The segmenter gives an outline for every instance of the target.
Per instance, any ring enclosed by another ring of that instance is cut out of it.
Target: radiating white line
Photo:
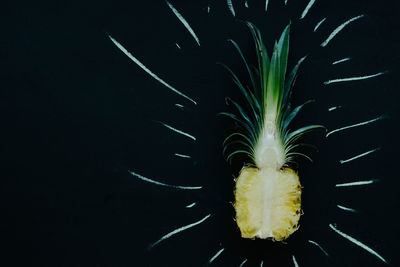
[[[173,154],[178,157],[185,158],[191,158],[191,156],[177,153]]]
[[[380,72],[375,74],[362,76],[356,77],[341,78],[325,81],[324,84],[327,85],[333,83],[343,82],[354,81],[362,80],[371,78],[376,77],[382,75],[386,73],[386,71],[382,72]]]
[[[180,108],[184,108],[184,106],[180,104],[176,104],[174,105]]]
[[[314,4],[315,0],[310,0],[308,4],[304,10],[300,18],[301,19],[303,19],[307,14],[309,10],[312,6]]]
[[[295,267],[299,267],[299,266],[294,255],[292,255],[293,262]]]
[[[207,12],[209,15],[210,11],[210,6],[207,6]]]
[[[242,267],[248,260],[249,259],[245,259],[239,266],[240,267]]]
[[[348,159],[344,160],[343,160],[338,161],[342,164],[352,161],[357,159],[368,155],[380,149],[381,148],[377,148],[372,150],[371,150],[358,155]]]
[[[249,7],[248,2],[247,0],[245,2],[245,7],[248,8]]]
[[[311,240],[307,240],[309,241],[309,243],[313,244],[319,248],[326,256],[330,256],[329,255],[317,242]]]
[[[348,61],[352,58],[348,57],[347,57],[342,59],[341,59],[333,62],[332,65],[334,65],[344,62]]]
[[[265,3],[265,11],[267,11],[269,0],[266,0]]]
[[[180,92],[176,89],[170,85],[160,78],[150,70],[136,58],[128,51],[117,41],[111,36],[109,34],[108,36],[113,43],[127,56],[151,76],[165,86],[177,94],[189,100],[195,104],[197,105],[197,103],[191,98]]]
[[[165,235],[157,241],[153,243],[148,247],[151,248],[152,248],[157,245],[164,240],[169,238],[174,235],[178,233],[186,230],[199,224],[200,224],[206,220],[212,215],[210,214],[209,214],[202,219],[198,221],[188,225],[184,226],[172,231],[169,233]]]
[[[285,0],[285,5],[287,5],[287,1],[289,0]]]
[[[180,45],[177,43],[174,44],[176,45],[178,49],[181,49]]]
[[[177,17],[182,23],[189,32],[193,37],[199,46],[200,46],[200,42],[199,39],[191,27],[182,15],[176,10],[172,4],[167,1],[166,2],[169,7]]]
[[[235,17],[235,12],[232,2],[232,0],[227,0],[227,4],[229,9],[234,17]]]
[[[195,206],[196,204],[196,202],[194,202],[186,206],[186,208],[191,208]]]
[[[379,120],[383,119],[386,116],[379,116],[379,117],[366,121],[343,127],[333,130],[327,133],[326,136],[327,137],[332,134],[340,131],[348,129],[365,125],[372,123]]]
[[[317,30],[326,19],[326,17],[324,18],[320,21],[318,22],[314,28],[314,32],[318,31]]]
[[[327,110],[330,111],[331,111],[341,108],[341,106],[333,106],[335,107],[331,107]]]
[[[176,132],[180,134],[188,137],[194,140],[195,140],[197,139],[193,136],[187,133],[177,129],[167,124],[160,122],[161,124],[171,130]]]
[[[340,205],[337,205],[338,208],[343,210],[352,212],[356,213],[357,211],[357,210],[350,208],[345,207]]]
[[[190,187],[188,186],[180,186],[167,184],[156,181],[145,177],[132,171],[129,171],[130,174],[144,181],[158,185],[168,187],[177,189],[190,190],[200,189],[203,187],[201,186]]]
[[[361,15],[354,17],[345,22],[336,28],[322,44],[321,42],[321,46],[324,47],[337,35],[340,31],[350,23],[363,17],[364,17],[364,15]]]
[[[217,252],[209,261],[208,263],[211,264],[224,250],[224,248],[223,248]]]
[[[331,224],[329,224],[330,228],[343,237],[360,247],[367,251],[378,258],[385,263],[388,263],[384,258],[372,249],[366,245],[352,237],[344,233],[339,230],[334,226]]]
[[[263,261],[261,261],[260,266],[261,267],[263,267]]]
[[[343,187],[354,186],[365,185],[372,184],[378,181],[375,179],[372,180],[362,181],[351,182],[349,183],[336,184],[335,187]]]

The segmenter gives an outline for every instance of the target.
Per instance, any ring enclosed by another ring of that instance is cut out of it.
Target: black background
[[[255,61],[253,45],[246,28],[233,17],[224,1],[171,1],[188,21],[200,39],[200,48],[164,1],[33,1],[2,3],[0,50],[1,182],[1,266],[202,266],[221,248],[226,249],[212,265],[219,266],[238,266],[245,258],[249,259],[247,266],[259,266],[262,259],[265,266],[293,266],[292,254],[301,266],[380,266],[380,260],[336,234],[327,225],[337,222],[337,228],[368,245],[395,266],[400,263],[397,254],[398,226],[398,164],[397,144],[399,83],[397,79],[400,47],[397,1],[317,1],[303,20],[298,20],[308,1],[279,1],[271,0],[266,13],[263,1],[250,0],[248,10],[242,1],[232,1],[238,18],[253,21],[260,28],[268,50],[288,22],[292,22],[289,66],[293,66],[300,57],[309,55],[302,67],[294,90],[293,103],[299,104],[311,98],[315,99],[296,120],[293,127],[311,123],[321,123],[332,129],[387,114],[389,118],[370,125],[346,131],[325,138],[319,133],[309,135],[310,142],[318,144],[320,151],[312,154],[315,163],[300,161],[299,175],[304,187],[301,227],[285,244],[241,239],[233,219],[233,179],[244,163],[237,159],[230,167],[221,154],[223,138],[234,129],[233,123],[215,115],[230,108],[225,105],[226,95],[239,101],[241,97],[228,75],[216,62],[220,61],[230,66],[243,79],[247,79],[242,62],[226,39],[231,38],[237,41],[251,63]],[[196,106],[172,92],[149,76],[114,46],[106,34],[113,36],[156,74],[198,102]],[[203,190],[181,191],[148,184],[130,175],[128,169],[158,181],[181,185],[203,185]],[[149,251],[146,247],[168,232],[201,219],[208,214],[213,214],[205,223],[170,238]],[[377,78],[355,82],[322,85],[324,80],[371,74],[386,70],[390,72]],[[360,14],[367,14],[364,18],[350,24],[323,49],[320,45],[339,24]],[[379,178],[378,183],[369,186],[338,189],[333,186],[338,183]],[[163,128],[157,121],[162,121],[197,136],[196,142]],[[351,163],[340,165],[339,161],[369,150],[381,146],[380,151]],[[316,240],[329,252],[329,258],[306,240]],[[352,207],[361,212],[354,214],[337,209],[336,204]],[[331,62],[349,56],[351,61],[333,66]],[[179,159],[173,153],[190,154],[194,159]],[[325,16],[325,21],[314,34],[314,26]],[[343,108],[330,112],[326,109],[338,105]],[[184,208],[193,201],[198,204],[190,209]],[[176,108],[176,103],[184,105],[184,109]]]

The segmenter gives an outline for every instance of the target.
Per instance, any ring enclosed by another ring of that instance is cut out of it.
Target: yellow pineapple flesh
[[[279,241],[286,239],[294,232],[298,229],[298,222],[300,218],[301,200],[301,187],[298,175],[291,169],[287,168],[280,170],[273,168],[266,168],[260,169],[252,167],[244,167],[241,172],[236,183],[235,198],[236,221],[243,238],[260,238],[264,239],[269,238]]]

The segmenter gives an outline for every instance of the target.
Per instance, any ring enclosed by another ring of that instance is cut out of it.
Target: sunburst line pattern
[[[127,56],[140,67],[151,76],[156,80],[177,94],[183,97],[197,105],[196,101],[182,93],[166,82],[160,78],[143,64],[126,49],[117,41],[110,35],[108,35],[108,36],[113,43]]]
[[[359,211],[356,210],[351,208],[345,207],[341,205],[337,205],[338,208],[345,211],[356,213]]]
[[[195,206],[196,204],[196,202],[194,202],[186,206],[186,208],[191,208]]]
[[[132,171],[129,171],[130,174],[144,181],[161,186],[173,188],[177,189],[188,190],[197,190],[202,189],[202,186],[193,186],[195,187],[189,186],[182,186],[172,185],[164,183],[159,182],[148,178],[141,175]]]
[[[292,259],[294,264],[294,267],[299,267],[299,264],[298,264],[296,259],[294,255],[292,255]]]
[[[355,17],[354,17],[348,20],[342,24],[337,27],[329,36],[321,45],[323,47],[327,46],[330,41],[341,31],[349,24],[352,22],[364,17],[364,15],[360,15]]]
[[[340,108],[341,108],[340,104],[339,106],[335,106],[328,108],[329,113],[331,111],[332,111],[336,110]]]
[[[331,131],[326,134],[326,137],[330,136],[330,135],[344,130],[361,126],[367,125],[382,119],[386,117],[384,116],[383,115],[376,118],[366,121],[350,125],[339,128]]]
[[[181,22],[188,31],[192,36],[195,40],[198,45],[199,46],[200,46],[200,42],[198,37],[197,36],[194,31],[186,20],[175,8],[170,2],[166,1],[167,4],[172,11]]]
[[[342,160],[339,161],[341,165],[342,164],[347,163],[363,157],[364,157],[377,151],[381,149],[380,148],[377,148],[370,150],[366,152],[360,154],[352,157],[348,159]]]
[[[360,181],[353,182],[338,184],[336,184],[335,187],[345,187],[354,186],[367,185],[372,184],[377,182],[377,180],[376,179],[372,179],[374,180]]]
[[[309,2],[302,13],[300,19],[302,19],[306,16],[310,9],[312,7],[316,0],[310,0]]]
[[[183,154],[177,153],[173,154],[177,157],[190,159],[191,157],[191,156]]]
[[[383,75],[384,74],[388,71],[384,71],[382,72],[381,72],[369,75],[359,76],[355,77],[341,78],[329,80],[324,82],[325,86],[326,85],[334,83],[343,82],[356,81],[368,79]]]
[[[217,258],[218,258],[225,249],[223,248],[219,250],[208,262],[210,264]]]
[[[167,128],[173,131],[189,138],[195,141],[196,141],[196,137],[195,137],[192,135],[180,130],[173,127],[169,125],[162,122],[158,122]]]
[[[388,263],[384,258],[375,251],[368,246],[359,241],[352,237],[337,229],[333,224],[329,224],[329,227],[338,234],[351,242],[362,248],[368,252],[375,256],[385,263]]]
[[[351,60],[351,58],[349,57],[348,57],[338,60],[335,61],[331,64],[334,65],[345,62]]]
[[[327,18],[326,17],[324,18],[318,22],[314,28],[313,32],[314,31],[315,33],[318,29]]]
[[[227,0],[227,4],[228,8],[234,17],[235,17],[236,14],[233,6],[232,0]]]
[[[312,240],[308,240],[308,242],[314,245],[318,248],[327,256],[329,256],[329,254],[327,253],[325,249],[323,249],[321,245],[316,242]]]
[[[244,259],[246,260],[243,260],[239,266],[239,267],[243,267],[244,265],[248,260],[249,259]]]
[[[193,227],[202,223],[208,219],[211,215],[212,214],[209,214],[200,220],[191,224],[184,226],[183,226],[172,231],[165,235],[155,242],[150,245],[149,248],[150,249],[154,247],[160,243],[161,242],[181,232]]]

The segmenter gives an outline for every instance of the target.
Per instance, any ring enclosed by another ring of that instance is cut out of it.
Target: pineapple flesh
[[[250,162],[245,162],[236,181],[234,209],[236,213],[236,222],[243,238],[251,238],[270,239],[278,241],[285,240],[298,229],[301,212],[301,186],[298,174],[291,167],[296,157],[301,156],[311,159],[306,155],[296,150],[301,147],[310,145],[296,142],[306,133],[316,129],[325,129],[320,125],[309,125],[292,131],[288,130],[290,123],[305,104],[292,108],[289,101],[290,94],[299,66],[305,58],[299,60],[286,78],[286,72],[289,47],[289,38],[290,24],[285,28],[279,40],[275,45],[270,59],[268,55],[259,30],[251,22],[245,22],[249,29],[255,42],[258,64],[258,68],[251,68],[247,63],[237,43],[231,40],[243,61],[250,76],[251,87],[245,86],[229,68],[223,65],[231,74],[235,83],[241,91],[247,102],[247,110],[234,101],[228,98],[238,112],[238,114],[222,112],[221,114],[232,118],[242,127],[240,131],[229,135],[224,142],[224,153],[232,144],[241,145],[226,157],[230,161],[235,155],[242,154],[248,156]]]
[[[241,171],[236,183],[235,200],[236,222],[240,229],[242,238],[260,238],[262,239],[271,238],[277,241],[281,241],[285,239],[297,230],[301,211],[301,187],[298,175],[292,169],[288,168],[280,170],[270,167],[260,169],[252,167],[245,167]]]

